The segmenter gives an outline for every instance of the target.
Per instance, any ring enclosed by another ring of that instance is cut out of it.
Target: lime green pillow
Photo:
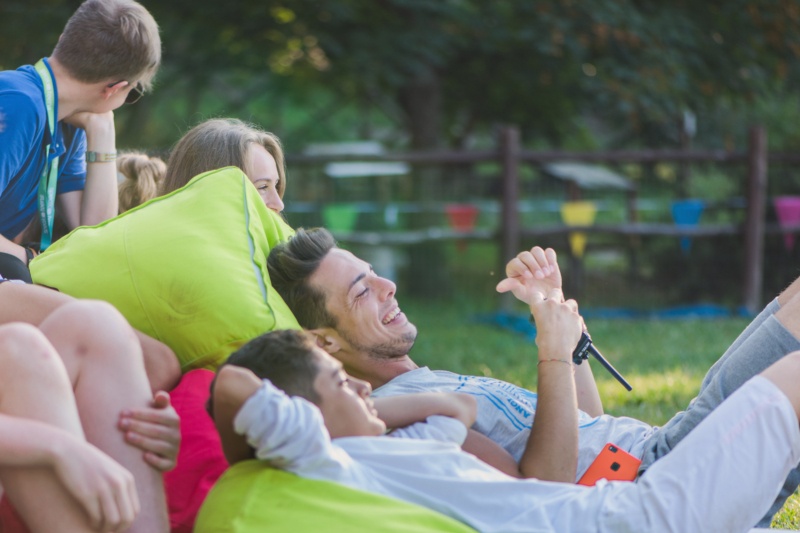
[[[196,368],[215,369],[228,355],[250,339],[273,329],[300,328],[282,298],[271,287],[267,267],[267,257],[271,248],[291,236],[294,232],[279,216],[265,206],[257,191],[240,169],[229,167],[199,175],[182,188],[149,202],[96,226],[79,228],[59,240],[30,264],[34,283],[49,286],[76,297],[106,300],[114,305],[136,329],[167,344],[174,350],[184,371]]]
[[[201,508],[196,521],[194,533],[255,533],[265,531],[273,533],[321,532],[330,533],[357,533],[361,532],[402,533],[475,533],[468,526],[426,508],[390,498],[356,490],[331,482],[306,479],[270,467],[262,461],[250,460],[238,463],[229,468],[212,488]]]

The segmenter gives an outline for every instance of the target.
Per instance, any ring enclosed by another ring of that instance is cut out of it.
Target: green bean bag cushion
[[[239,168],[228,167],[196,176],[185,186],[96,226],[78,228],[55,243],[30,264],[34,282],[51,287],[76,297],[104,300],[114,305],[136,329],[165,343],[174,350],[184,371],[196,368],[214,369],[248,340],[273,329],[300,328],[282,298],[271,287],[267,267],[267,257],[271,248],[291,236],[294,232],[279,216],[265,206],[254,186]]]
[[[200,509],[193,533],[254,533],[268,531],[272,533],[289,533],[310,532],[343,533],[377,532],[386,533],[475,533],[472,529],[461,523],[426,508],[390,498],[356,490],[331,482],[307,479],[269,467],[264,461],[250,460],[235,464],[217,481]]]

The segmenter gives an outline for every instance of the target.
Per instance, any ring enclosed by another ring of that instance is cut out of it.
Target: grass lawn
[[[708,320],[591,320],[588,325],[596,346],[629,381],[635,390],[628,392],[597,364],[593,366],[606,412],[615,415],[631,416],[655,425],[663,424],[675,413],[685,407],[695,395],[706,371],[749,322],[742,318]],[[428,302],[422,303],[401,300],[400,304],[409,318],[418,326],[420,333],[411,355],[418,364],[470,374],[490,376],[532,388],[536,385],[535,345],[520,334],[474,321],[476,314],[482,311],[477,304],[466,301],[446,305]],[[772,526],[788,529],[800,529],[800,497],[795,493],[774,521]]]

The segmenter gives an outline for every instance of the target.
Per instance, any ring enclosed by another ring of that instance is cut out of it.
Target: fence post
[[[519,187],[519,167],[520,147],[519,128],[512,126],[508,126],[501,129],[499,136],[499,155],[502,167],[502,194],[501,217],[501,244],[498,279],[502,279],[504,276],[506,263],[520,251],[520,220],[518,207]],[[514,301],[508,296],[501,299],[501,309],[510,310]]]
[[[765,129],[761,124],[751,127],[749,134],[747,192],[747,208],[745,228],[745,242],[744,305],[748,312],[754,315],[761,309],[764,250],[764,239],[767,185],[767,134]]]

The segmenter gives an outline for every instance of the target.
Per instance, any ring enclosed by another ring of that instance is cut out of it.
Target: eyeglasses
[[[133,86],[127,95],[125,102],[127,104],[133,104],[137,102],[145,94],[140,83],[137,83],[134,87]]]
[[[137,102],[144,95],[144,91],[140,82],[135,85],[131,88],[127,95],[124,103],[129,104],[133,104]],[[121,80],[110,84],[107,86],[110,88],[126,80]]]

